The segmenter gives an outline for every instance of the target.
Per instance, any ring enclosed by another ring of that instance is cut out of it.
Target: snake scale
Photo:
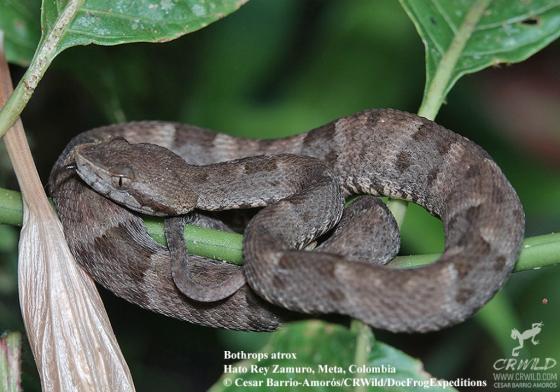
[[[99,283],[118,296],[147,309],[202,325],[244,330],[270,331],[301,313],[316,314],[341,314],[357,318],[372,326],[396,332],[423,332],[440,329],[464,321],[491,298],[509,276],[519,253],[524,231],[524,212],[515,191],[490,156],[473,142],[431,121],[412,114],[390,109],[368,110],[344,117],[303,134],[275,140],[254,140],[238,138],[192,126],[165,122],[140,122],[112,125],[87,131],[75,137],[60,156],[51,173],[49,187],[56,204],[71,251],[84,269]],[[416,202],[443,221],[446,238],[444,253],[436,263],[412,269],[397,269],[384,265],[399,249],[394,233],[397,225],[371,195],[360,199],[343,213],[344,197],[353,194],[379,195]],[[249,222],[244,234],[244,268],[209,261],[198,256],[186,255],[180,233],[184,221],[197,219],[192,209],[215,210],[264,206]],[[132,210],[171,216],[188,215],[165,220],[169,249],[154,242],[148,235],[139,214]],[[312,252],[302,248],[331,230],[342,216],[342,222],[331,237]],[[378,260],[364,260],[377,251],[379,246]],[[135,161],[129,168],[127,160]]]

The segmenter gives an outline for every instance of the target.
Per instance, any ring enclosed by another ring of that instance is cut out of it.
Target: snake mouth
[[[77,167],[76,163],[74,162],[67,164],[63,166],[64,171],[65,170],[72,171],[76,171]]]
[[[111,191],[108,181],[107,180],[110,176],[109,172],[88,159],[82,155],[78,149],[75,154],[75,163],[69,166],[74,166],[76,172],[81,179],[89,186],[101,194],[106,195]]]
[[[111,182],[112,173],[108,170],[80,154],[80,148],[75,152],[75,170],[78,175],[87,185],[98,193],[130,210],[151,215],[156,215],[152,209],[142,204],[126,190],[119,190],[112,187]],[[78,147],[87,147],[86,145]]]

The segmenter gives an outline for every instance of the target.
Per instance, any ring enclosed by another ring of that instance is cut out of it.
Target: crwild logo
[[[524,331],[521,334],[517,329],[513,328],[511,332],[511,338],[518,341],[520,344],[512,349],[512,356],[516,358],[519,354],[519,352],[524,346],[524,342],[530,338],[533,345],[538,345],[539,341],[535,339],[537,335],[541,332],[543,324],[542,322],[532,323],[532,328]]]
[[[511,332],[511,339],[516,340],[519,344],[512,349],[511,358],[501,358],[495,361],[493,365],[494,369],[500,371],[523,371],[527,370],[540,371],[545,371],[556,366],[557,362],[554,358],[541,358],[535,357],[523,359],[518,358],[520,351],[524,348],[526,340],[530,340],[533,345],[538,345],[539,341],[535,338],[541,333],[543,326],[542,322],[534,322],[531,328],[520,332],[517,329],[513,328]]]

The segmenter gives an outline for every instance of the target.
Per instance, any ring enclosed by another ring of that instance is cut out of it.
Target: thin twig
[[[185,236],[189,250],[194,254],[221,260],[235,264],[242,264],[242,236],[239,234],[187,225],[185,231]],[[560,264],[560,233],[549,234],[529,237],[525,239],[522,251],[514,271],[523,271]],[[21,194],[16,191],[0,188],[0,224],[21,225],[22,215]],[[411,268],[434,262],[440,255],[438,254],[399,256],[391,264],[400,268]],[[165,245],[165,240],[162,220],[150,217],[145,217],[145,222],[149,235],[159,243]]]

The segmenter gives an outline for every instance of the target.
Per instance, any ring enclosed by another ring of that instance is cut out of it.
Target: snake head
[[[135,211],[150,215],[161,216],[169,216],[187,214],[196,207],[198,196],[189,186],[188,175],[190,166],[180,157],[167,149],[153,144],[142,143],[138,144],[131,144],[123,138],[115,138],[107,141],[77,146],[74,152],[77,173],[85,182],[97,192],[122,205]]]

